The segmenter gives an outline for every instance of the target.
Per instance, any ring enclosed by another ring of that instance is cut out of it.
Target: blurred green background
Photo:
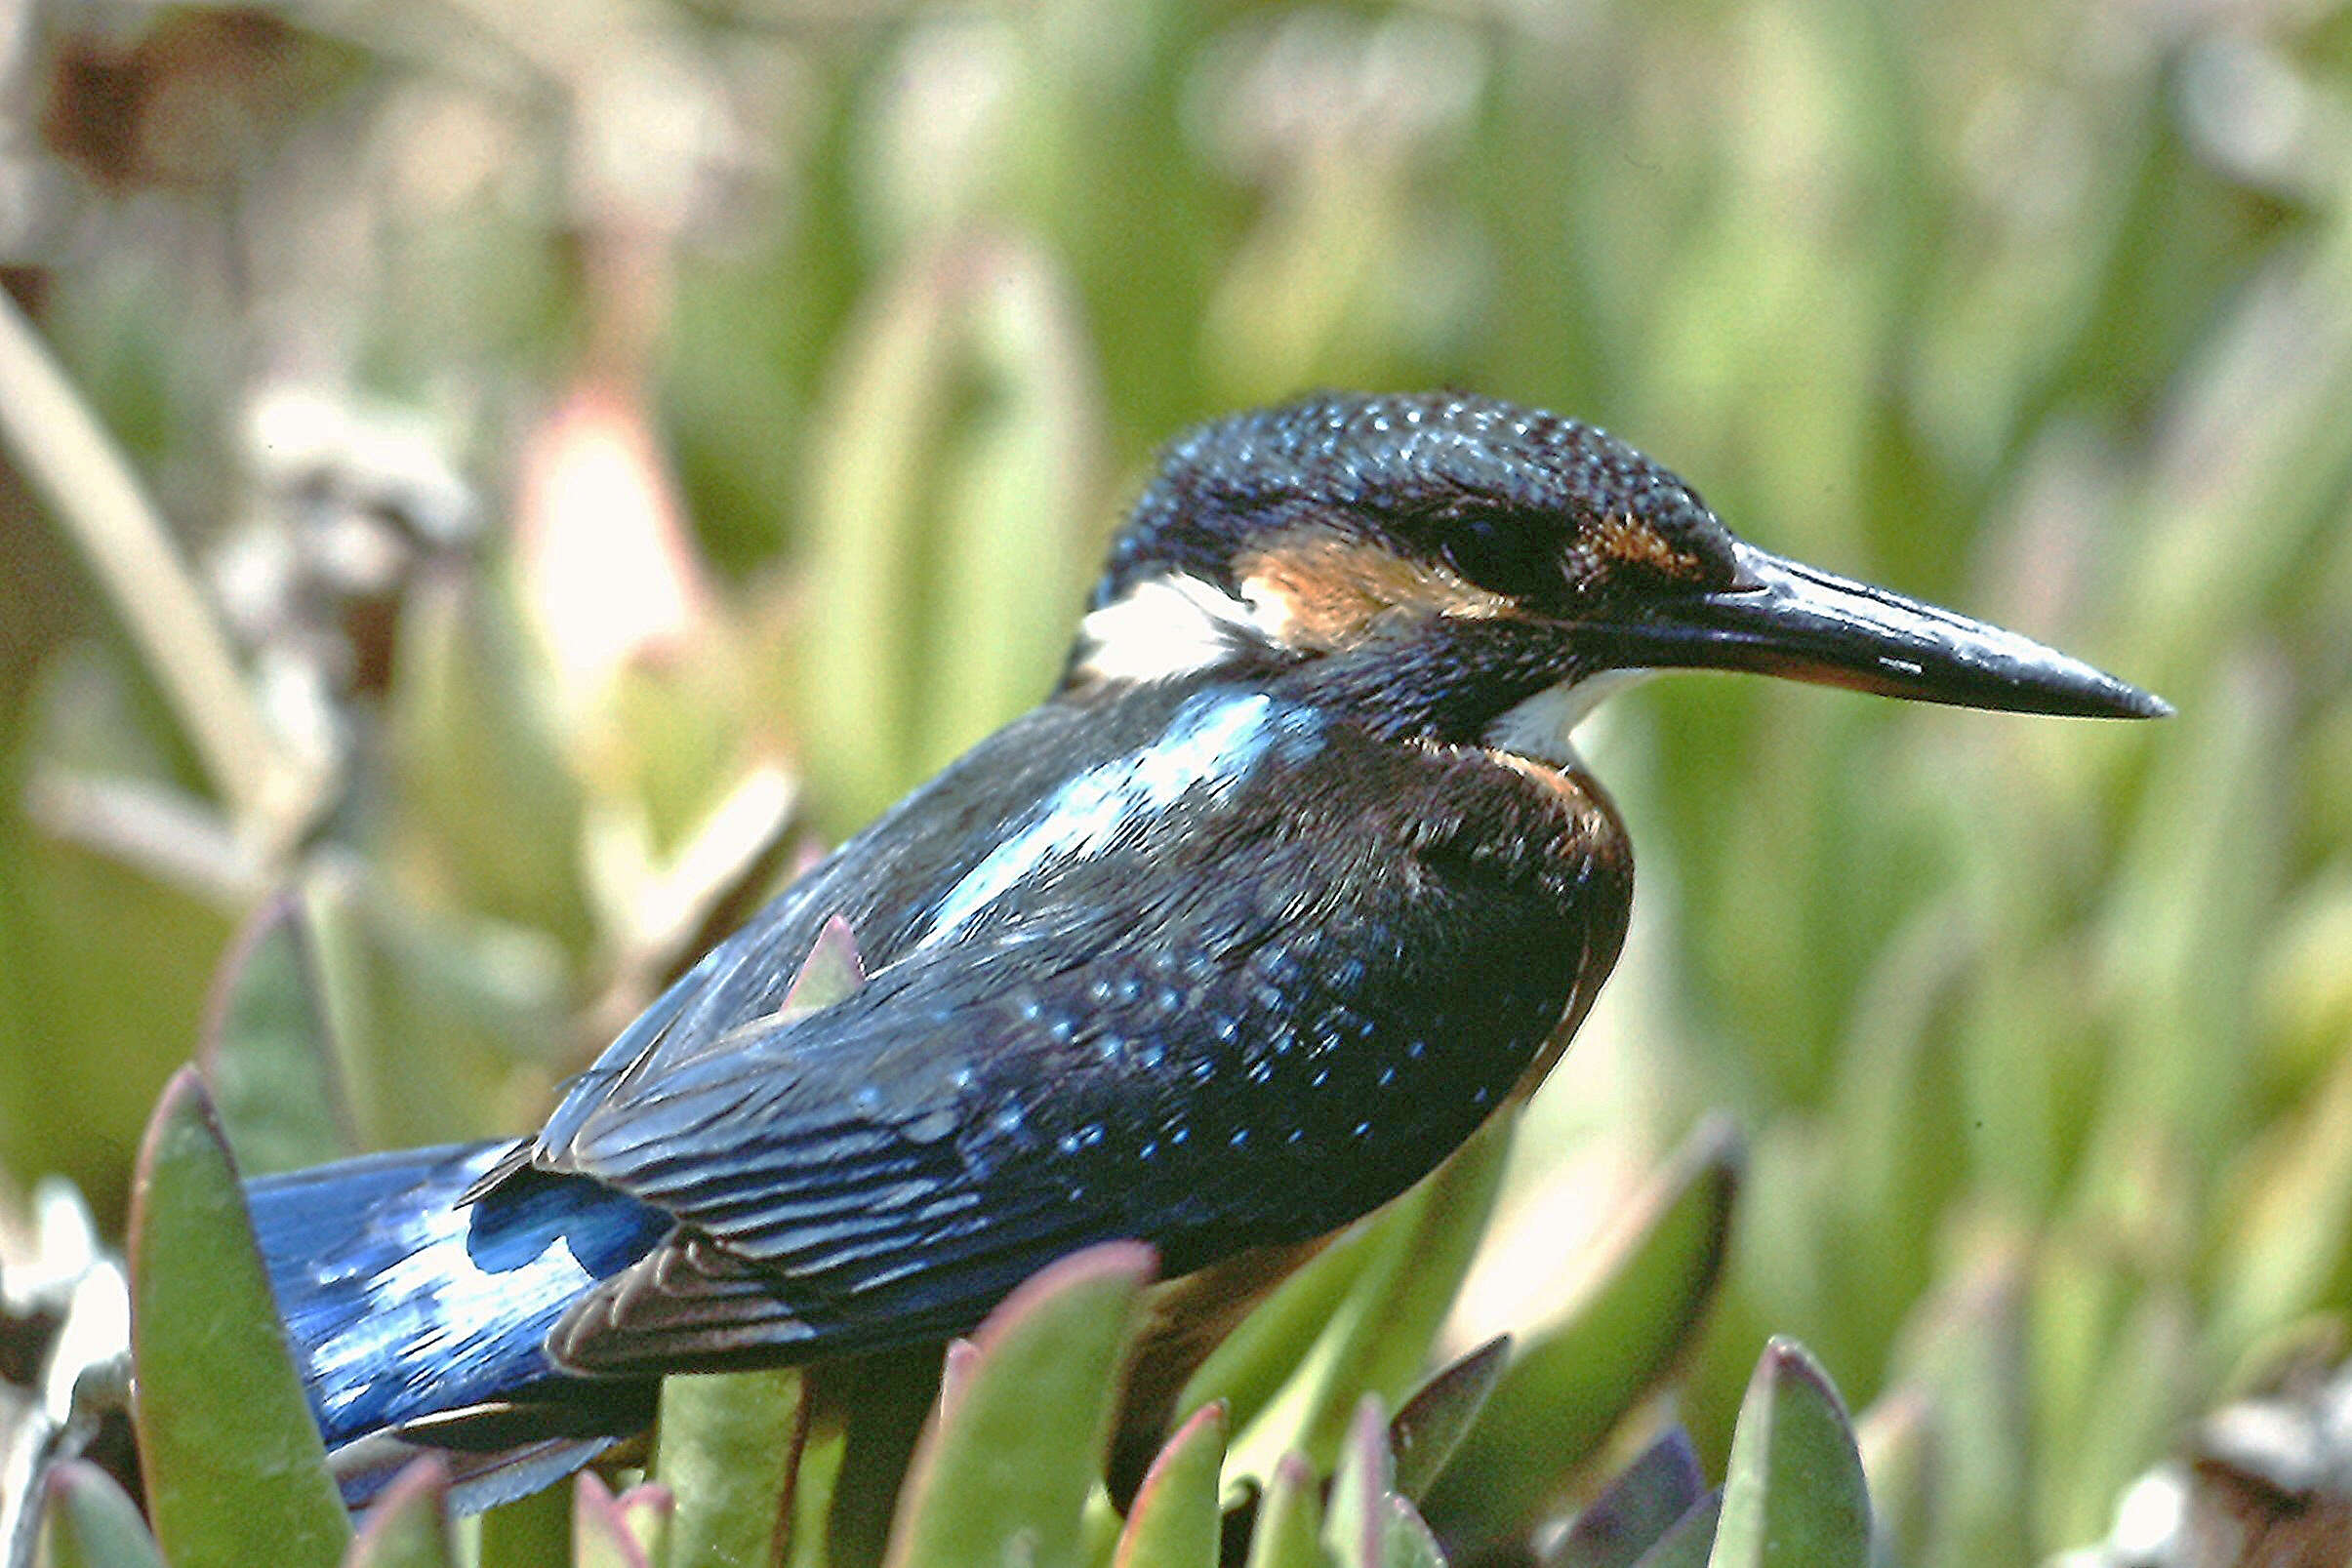
[[[846,0],[184,6],[22,0],[0,37],[0,1161],[12,1186],[60,1170],[118,1217],[136,1135],[167,1071],[196,1049],[212,973],[238,925],[290,881],[308,891],[365,1143],[512,1133],[654,988],[786,873],[1048,687],[1101,544],[1157,443],[1187,422],[1314,385],[1471,387],[1592,418],[1682,470],[1751,540],[2020,627],[2166,694],[2180,713],[2165,726],[2096,726],[1925,709],[1753,680],[1681,677],[1615,704],[1589,745],[1643,854],[1638,935],[1610,993],[1521,1134],[1503,1216],[1456,1315],[1455,1344],[1557,1308],[1576,1244],[1706,1110],[1728,1111],[1752,1149],[1730,1280],[1683,1399],[1693,1429],[1718,1444],[1765,1332],[1802,1336],[1859,1407],[1897,1387],[1934,1397],[1948,1485],[1937,1561],[2018,1561],[2103,1533],[2121,1486],[2282,1344],[2325,1342],[2352,1290],[2352,11],[2331,4],[1461,1],[1425,7],[867,6]],[[85,414],[117,444],[169,533],[146,535]]]

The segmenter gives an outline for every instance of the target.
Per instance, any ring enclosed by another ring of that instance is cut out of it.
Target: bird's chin
[[[1494,719],[1483,734],[1484,743],[1493,749],[1561,768],[1581,769],[1582,762],[1572,744],[1573,732],[1608,698],[1657,673],[1650,668],[1605,670],[1563,681],[1521,702]]]

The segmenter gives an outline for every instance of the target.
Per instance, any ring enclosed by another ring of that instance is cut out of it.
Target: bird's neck
[[[1572,764],[1566,731],[1618,682],[1609,672],[1586,677],[1574,648],[1563,644],[1558,627],[1505,618],[1399,617],[1348,649],[1308,652],[1288,645],[1265,607],[1196,577],[1174,575],[1145,582],[1086,618],[1066,677],[1065,691],[1164,684],[1184,689],[1215,684],[1246,684],[1391,740],[1490,747],[1553,766]]]

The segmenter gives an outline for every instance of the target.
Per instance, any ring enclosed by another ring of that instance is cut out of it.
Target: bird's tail
[[[527,1175],[469,1204],[462,1197],[510,1146],[473,1145],[379,1154],[248,1184],[253,1222],[298,1366],[349,1504],[363,1503],[420,1445],[452,1451],[460,1507],[479,1508],[530,1491],[585,1462],[643,1421],[647,1389],[559,1377],[542,1350],[547,1332],[583,1291],[643,1256],[669,1226],[661,1213],[582,1178]]]

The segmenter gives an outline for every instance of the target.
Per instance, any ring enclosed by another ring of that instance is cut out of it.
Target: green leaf
[[[946,433],[938,468],[937,586],[929,601],[929,655],[919,688],[916,765],[926,772],[946,764],[1049,689],[1066,654],[1067,628],[1082,606],[1085,578],[1090,575],[1100,453],[1089,344],[1052,253],[1019,235],[1005,234],[973,247],[965,340],[970,365],[960,368],[962,418]]]
[[[1726,1122],[1705,1122],[1623,1219],[1602,1249],[1593,1283],[1560,1324],[1535,1335],[1502,1377],[1480,1419],[1429,1495],[1428,1513],[1449,1529],[1485,1538],[1524,1528],[1561,1491],[1624,1416],[1670,1369],[1700,1322],[1722,1270],[1742,1158],[1737,1136]]]
[[[1443,1556],[1435,1536],[1410,1501],[1395,1489],[1396,1463],[1380,1396],[1368,1392],[1359,1403],[1345,1438],[1322,1528],[1322,1546],[1343,1568],[1444,1568]]]
[[[650,1558],[620,1503],[592,1471],[582,1471],[577,1477],[573,1493],[574,1568],[650,1568]]]
[[[236,1568],[261,1561],[292,1568],[338,1563],[351,1535],[318,1434],[286,1348],[267,1280],[252,1236],[242,1190],[194,1068],[183,1068],[168,1085],[149,1127],[137,1175],[131,1228],[137,1435],[155,1532],[175,1568]]]
[[[391,1481],[367,1515],[345,1559],[345,1568],[454,1568],[457,1559],[446,1508],[447,1471],[444,1461],[429,1455],[409,1465]]]
[[[837,914],[827,918],[785,997],[780,1011],[791,1016],[823,1009],[853,994],[865,983],[866,975],[853,930],[845,919]]]
[[[1343,1568],[1386,1568],[1390,1511],[1386,1505],[1394,1493],[1394,1458],[1387,1441],[1387,1420],[1379,1396],[1367,1392],[1358,1403],[1343,1444],[1322,1527],[1323,1546]]]
[[[1230,1424],[1224,1406],[1211,1403],[1187,1421],[1155,1458],[1133,1501],[1115,1556],[1115,1568],[1215,1568],[1220,1539],[1219,1476]]]
[[[52,1467],[45,1480],[48,1500],[40,1560],[52,1568],[164,1568],[163,1558],[135,1504],[103,1470],[84,1461],[70,1460]]]
[[[1329,1560],[1321,1546],[1321,1502],[1314,1473],[1302,1455],[1291,1453],[1277,1460],[1258,1509],[1247,1559],[1247,1568],[1325,1568]]]
[[[680,1563],[767,1568],[789,1514],[803,1436],[805,1383],[798,1369],[670,1377],[663,1383],[653,1474],[675,1491],[677,1509],[669,1524],[672,1558]]]
[[[386,722],[395,787],[389,803],[404,853],[429,860],[429,871],[473,913],[550,933],[575,950],[588,944],[594,923],[583,873],[581,786],[557,735],[558,720],[546,700],[544,651],[519,621],[512,601],[480,583],[463,580],[423,584],[403,604]]]
[[[939,1420],[944,1423],[952,1418],[970,1377],[978,1362],[979,1349],[969,1339],[958,1337],[949,1342],[944,1356],[939,1392]]]
[[[1706,1568],[1713,1548],[1723,1502],[1720,1488],[1700,1500],[1635,1562],[1634,1568]]]
[[[1856,1423],[1856,1434],[1871,1503],[1873,1531],[1872,1560],[1876,1568],[1924,1563],[1937,1535],[1941,1439],[1932,1403],[1923,1389],[1900,1387],[1882,1394]]]
[[[1382,1568],[1446,1568],[1444,1556],[1437,1539],[1410,1500],[1402,1495],[1393,1493],[1383,1500],[1382,1508],[1384,1515]]]
[[[1776,1338],[1767,1344],[1741,1408],[1728,1464],[1722,1516],[1708,1568],[1864,1568],[1870,1552],[1870,1508],[1855,1438],[1844,1407],[1825,1373],[1806,1351],[1792,1341]]]
[[[1381,1233],[1374,1254],[1340,1307],[1274,1401],[1258,1414],[1235,1444],[1226,1467],[1228,1480],[1264,1477],[1280,1454],[1296,1447],[1314,1464],[1335,1454],[1357,1402],[1367,1390],[1395,1400],[1426,1363],[1430,1345],[1459,1287],[1492,1206],[1510,1141],[1514,1112],[1497,1114],[1435,1172],[1375,1220]]]
[[[953,395],[962,290],[960,256],[919,254],[877,288],[839,342],[819,402],[810,414],[806,495],[802,502],[810,605],[797,687],[806,733],[828,738],[810,759],[830,822],[836,826],[860,822],[883,807],[911,782],[922,629],[917,601],[929,500]]]
[[[669,1561],[670,1526],[677,1502],[669,1487],[657,1482],[645,1482],[630,1487],[616,1500],[616,1508],[626,1529],[649,1564]]]
[[[1178,1400],[1177,1409],[1189,1413],[1213,1401],[1227,1404],[1237,1428],[1245,1427],[1278,1395],[1364,1274],[1381,1258],[1388,1241],[1387,1214],[1349,1229],[1285,1279],[1236,1327],[1196,1370]]]
[[[1677,1427],[1660,1437],[1619,1474],[1602,1493],[1579,1512],[1547,1568],[1627,1568],[1657,1543],[1699,1502],[1706,1490],[1695,1451],[1687,1434]]]
[[[571,1527],[573,1502],[562,1486],[552,1486],[491,1509],[481,1515],[479,1568],[545,1568],[550,1564],[570,1563],[573,1553]]]
[[[1413,1499],[1425,1494],[1476,1422],[1507,1365],[1512,1340],[1505,1334],[1491,1340],[1437,1373],[1407,1399],[1391,1425],[1390,1439],[1396,1458],[1397,1491]]]
[[[1064,1564],[1075,1555],[1081,1508],[1100,1473],[1123,1356],[1153,1262],[1149,1248],[1115,1242],[1064,1258],[1026,1283],[993,1312],[974,1337],[980,1354],[957,1400],[954,1419],[927,1433],[909,1475],[887,1560],[903,1568],[933,1565]]]
[[[232,945],[217,978],[199,1060],[217,1110],[240,1170],[251,1177],[334,1161],[352,1151],[351,1125],[343,1105],[331,1023],[302,892],[286,893],[258,910]]]

